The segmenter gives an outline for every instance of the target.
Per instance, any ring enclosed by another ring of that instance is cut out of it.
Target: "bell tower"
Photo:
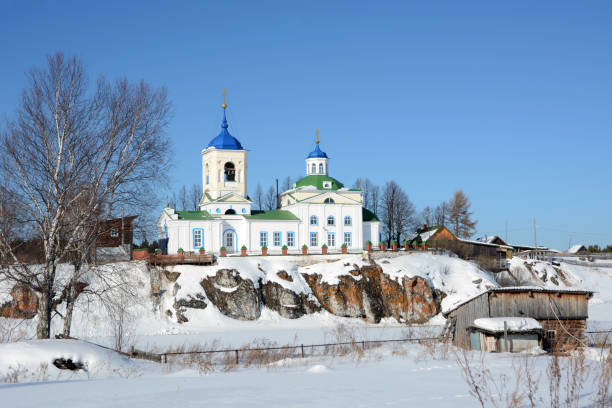
[[[226,92],[224,89],[224,100],[221,106],[223,110],[223,115],[221,127],[221,131],[208,145],[201,153],[202,159],[202,183],[204,195],[203,201],[205,201],[207,194],[212,200],[216,200],[230,193],[234,193],[246,198],[247,196],[247,155],[248,151],[244,149],[240,142],[228,132],[228,122],[226,116],[227,105],[226,100]]]
[[[315,149],[307,156],[306,161],[306,176],[315,175],[328,175],[329,170],[328,167],[328,158],[325,152],[321,151],[319,145],[319,129],[316,129],[316,142]]]

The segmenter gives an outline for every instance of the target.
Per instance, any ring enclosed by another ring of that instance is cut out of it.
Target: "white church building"
[[[306,157],[306,175],[295,183],[292,188],[279,194],[278,210],[264,211],[252,210],[252,202],[247,194],[248,169],[247,164],[248,153],[237,139],[229,133],[224,104],[221,131],[201,153],[203,194],[199,204],[199,211],[178,211],[168,206],[163,209],[158,221],[158,231],[163,253],[176,254],[179,248],[186,252],[197,251],[203,247],[207,253],[219,253],[224,246],[228,254],[239,254],[243,245],[250,254],[260,254],[262,247],[267,247],[270,254],[280,254],[283,246],[287,246],[289,253],[301,253],[303,244],[308,247],[308,253],[321,253],[323,244],[327,246],[329,252],[340,252],[344,243],[350,252],[362,251],[367,241],[378,244],[380,223],[373,213],[362,207],[361,189],[348,189],[339,181],[329,176],[329,157],[319,147],[318,134],[315,147]]]

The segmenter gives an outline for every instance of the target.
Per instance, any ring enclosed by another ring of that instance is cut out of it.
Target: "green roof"
[[[204,193],[206,197],[209,201],[213,201],[213,200],[209,193],[207,192]]]
[[[336,190],[345,187],[342,183],[335,179],[326,175],[310,175],[303,178],[296,182],[296,188],[307,186],[313,186],[320,190],[329,190],[331,189],[323,189],[323,181],[331,181],[332,185],[331,190]]]
[[[362,219],[364,222],[373,221],[379,221],[379,220],[375,214],[371,211],[367,209],[362,207]]]
[[[208,219],[212,218],[210,214],[206,211],[176,211],[179,220],[199,220]]]
[[[245,215],[245,218],[250,219],[275,220],[299,220],[299,218],[289,211],[283,210],[269,210],[267,211],[252,211],[250,215]]]

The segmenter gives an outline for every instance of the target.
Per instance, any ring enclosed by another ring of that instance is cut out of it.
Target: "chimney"
[[[424,230],[427,230],[428,226],[427,224],[424,224],[423,227]]]

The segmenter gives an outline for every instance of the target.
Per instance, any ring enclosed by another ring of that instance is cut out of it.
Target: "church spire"
[[[226,110],[227,106],[226,101],[226,96],[227,92],[225,88],[223,90],[223,103],[221,106],[223,110],[223,115],[222,126],[220,126],[224,129],[228,129],[228,125],[226,117]]]

